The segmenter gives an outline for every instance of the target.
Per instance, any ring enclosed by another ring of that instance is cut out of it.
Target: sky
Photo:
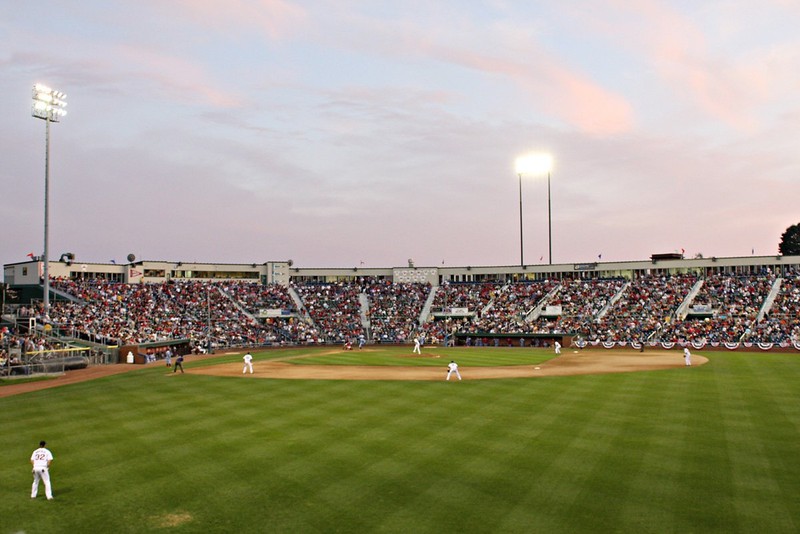
[[[793,0],[643,0],[487,1],[101,0],[0,0],[0,264],[23,262],[44,249],[45,121],[31,117],[31,86],[40,82],[67,94],[67,115],[49,129],[49,259],[71,251],[79,262],[124,262],[129,253],[146,260],[246,263],[292,260],[297,267],[340,267],[455,266],[519,265],[521,236],[525,265],[547,263],[551,245],[553,263],[644,260],[654,253],[683,252],[686,257],[777,255],[782,232],[800,221],[800,4]],[[518,175],[515,158],[530,152],[546,152],[553,157],[548,196],[547,175]]]

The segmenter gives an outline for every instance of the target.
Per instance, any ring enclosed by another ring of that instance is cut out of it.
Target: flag
[[[115,265],[116,265],[116,261],[112,259],[108,261],[110,261],[110,263],[111,263]]]
[[[751,249],[751,255],[754,255],[754,249],[755,248]]]
[[[601,259],[602,258],[602,254],[598,254],[598,259]]]
[[[543,256],[540,256],[540,261],[543,261]]]
[[[34,255],[32,252],[27,254],[27,257],[31,257],[29,258],[34,259]]]
[[[681,251],[682,256],[685,252],[685,250],[683,247],[681,250]]]

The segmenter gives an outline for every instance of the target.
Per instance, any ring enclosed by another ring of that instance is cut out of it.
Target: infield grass
[[[656,532],[798,532],[800,523],[800,357],[796,354],[700,353],[711,360],[704,366],[622,374],[451,382],[280,380],[173,374],[159,366],[96,380],[1,399],[0,534],[16,532],[295,532]],[[441,349],[443,360],[456,359],[460,366],[529,364],[546,360],[552,354],[531,349]],[[52,471],[55,501],[29,499],[31,479],[28,458],[40,439],[46,439],[55,457]],[[397,353],[320,351],[302,362],[346,364],[343,358],[376,358],[371,364],[443,364],[406,357],[411,347]],[[308,350],[254,353],[255,360],[299,356]],[[241,361],[241,356],[222,356],[219,361]],[[215,363],[189,361],[185,368]]]

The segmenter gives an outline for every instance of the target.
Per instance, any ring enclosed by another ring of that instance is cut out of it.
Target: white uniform
[[[421,354],[420,342],[419,338],[415,338],[414,343],[415,341],[415,347],[414,345],[413,353]]]
[[[46,498],[49,500],[53,499],[52,490],[49,473],[49,466],[53,459],[53,455],[48,449],[44,447],[44,442],[42,442],[40,447],[33,452],[30,460],[33,465],[33,475],[34,479],[31,491],[31,498],[36,498],[38,493],[38,489],[40,481],[44,482]]]
[[[250,375],[251,374],[253,374],[252,355],[248,352],[244,357],[244,363],[243,374],[245,374],[249,368]]]
[[[556,340],[554,344],[555,354],[561,354],[561,344],[557,341]]]
[[[685,349],[684,347],[684,355],[685,365],[687,366],[691,366],[691,354],[687,346]]]
[[[460,374],[458,370],[458,365],[453,361],[452,360],[448,366],[448,372],[446,378],[449,382],[451,374],[455,373],[455,374],[458,378],[460,381],[462,379]]]

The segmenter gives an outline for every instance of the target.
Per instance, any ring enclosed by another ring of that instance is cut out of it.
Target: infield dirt
[[[631,351],[616,351],[603,349],[565,353],[541,364],[498,367],[459,367],[463,380],[515,378],[527,378],[646,371],[684,367],[682,352],[673,351],[654,351],[642,353]],[[219,376],[238,376],[244,378],[343,380],[405,380],[426,381],[443,380],[446,375],[446,359],[442,359],[442,365],[433,367],[324,365],[292,364],[288,360],[302,358],[297,356],[289,358],[265,361],[254,360],[254,374],[242,374],[243,363],[236,362],[192,368],[191,361],[202,357],[191,356],[184,365],[186,373]],[[85,369],[70,371],[48,380],[0,386],[0,398],[27,392],[90,380],[143,368],[143,365],[125,364],[91,366]],[[707,358],[694,354],[692,360],[695,366],[707,363]],[[419,358],[438,358],[436,351],[425,351]],[[165,374],[176,376],[170,368],[165,368]],[[316,351],[315,356],[322,354]]]
[[[597,350],[566,353],[540,364],[497,367],[459,367],[463,380],[515,378],[632,372],[685,367],[682,352],[645,352]],[[318,365],[303,364],[299,365],[279,360],[260,361],[254,360],[254,374],[242,374],[243,364],[238,362],[210,366],[194,369],[187,369],[187,373],[221,376],[240,376],[249,378],[299,379],[346,380],[443,380],[446,375],[446,359],[442,359],[442,366],[431,367],[385,366]],[[702,365],[708,361],[705,357],[693,354],[693,365]],[[423,353],[423,357],[438,358],[437,354],[433,351]]]

